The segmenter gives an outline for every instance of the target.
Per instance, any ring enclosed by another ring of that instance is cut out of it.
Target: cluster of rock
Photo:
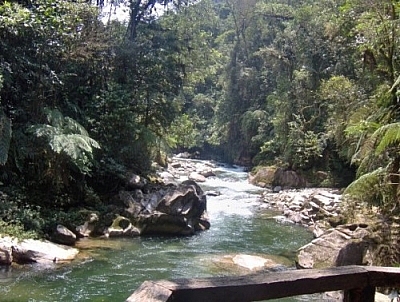
[[[204,182],[206,177],[214,176],[211,163],[200,164],[192,163],[181,158],[171,162],[169,170],[159,171],[160,185],[151,184],[144,178],[133,173],[127,175],[124,190],[119,191],[110,201],[108,213],[102,216],[97,213],[91,213],[82,225],[68,228],[62,225],[58,225],[50,237],[51,241],[27,240],[21,242],[8,237],[0,238],[0,264],[9,265],[13,262],[23,263],[38,262],[56,262],[72,260],[78,253],[78,249],[72,247],[79,239],[90,236],[117,237],[137,236],[153,234],[166,235],[192,235],[198,231],[206,230],[211,226],[206,211],[207,204],[206,195],[196,182]]]
[[[339,225],[341,218],[341,195],[338,191],[325,189],[305,189],[301,190],[287,190],[278,192],[266,191],[262,194],[262,199],[267,206],[267,207],[281,211],[282,215],[276,216],[275,219],[284,223],[294,223],[313,228],[316,236],[320,235],[319,229],[322,224]]]
[[[189,160],[183,155],[179,154],[179,155],[171,159],[167,169],[165,168],[159,171],[158,174],[161,179],[163,183],[170,184],[177,184],[180,180],[185,179],[192,180],[196,182],[201,183],[205,182],[207,178],[211,177],[216,176],[214,169],[216,168],[216,164],[211,161],[197,161]]]
[[[52,241],[63,244],[69,245],[73,245],[77,239],[90,236],[119,237],[135,236],[155,234],[168,235],[191,235],[198,231],[208,229],[210,225],[206,210],[206,196],[198,184],[190,179],[177,185],[172,185],[168,187],[160,187],[155,190],[147,192],[145,188],[132,187],[127,187],[127,190],[123,190],[113,197],[109,212],[106,216],[99,218],[97,214],[92,213],[83,225],[79,226],[74,230],[70,230],[63,226],[58,226],[52,237]]]
[[[309,228],[313,231],[314,239],[308,244],[299,249],[296,266],[300,268],[321,268],[346,265],[360,265],[373,262],[372,255],[378,244],[377,238],[374,234],[371,226],[364,223],[344,224],[342,212],[345,207],[341,207],[342,197],[338,191],[325,189],[304,189],[302,190],[288,190],[275,193],[268,191],[263,194],[263,200],[268,208],[276,209],[281,211],[282,215],[274,216],[277,221],[284,223],[289,223],[298,224]]]

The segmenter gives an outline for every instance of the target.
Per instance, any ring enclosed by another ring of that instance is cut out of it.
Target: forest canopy
[[[46,228],[41,219],[44,209],[60,210],[96,206],[121,187],[122,178],[129,170],[141,175],[150,175],[153,161],[165,166],[167,155],[173,152],[197,150],[202,156],[248,166],[275,165],[309,175],[321,170],[329,176],[323,185],[348,187],[345,193],[391,211],[398,210],[400,152],[399,99],[400,69],[399,60],[400,26],[399,20],[400,4],[393,0],[186,0],[131,0],[121,1],[13,0],[0,2],[0,146],[1,218],[8,223],[21,223],[27,228]],[[125,18],[115,18],[114,12],[126,11]],[[25,208],[23,214],[16,209]]]

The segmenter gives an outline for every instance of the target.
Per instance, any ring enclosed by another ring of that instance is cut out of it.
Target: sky
[[[121,21],[128,20],[129,14],[129,9],[126,3],[121,3],[121,4],[117,6],[111,5],[109,2],[102,10],[102,21],[106,23],[109,19],[112,20],[117,20]],[[166,9],[163,5],[159,4],[156,4],[154,14],[158,16],[162,15]]]

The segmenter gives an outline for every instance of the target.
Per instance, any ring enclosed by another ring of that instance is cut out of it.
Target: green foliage
[[[285,1],[281,0],[173,1],[128,1],[129,19],[127,23],[115,21],[105,24],[98,19],[98,8],[85,1],[39,0],[34,3],[19,1],[0,3],[0,72],[2,76],[0,120],[0,179],[8,184],[14,183],[38,190],[35,200],[23,201],[29,204],[48,205],[65,209],[85,204],[98,205],[100,196],[119,189],[127,170],[143,173],[151,168],[151,161],[163,158],[171,146],[179,148],[201,147],[206,151],[218,152],[226,160],[242,163],[278,163],[285,167],[308,171],[324,170],[330,175],[339,174],[351,165],[358,169],[358,181],[365,182],[374,193],[370,194],[384,206],[393,204],[397,197],[396,176],[399,171],[399,41],[399,4],[393,0],[355,0],[339,1],[329,0]],[[13,213],[16,224],[28,225],[37,218],[39,225],[31,225],[35,229],[43,229],[41,218],[44,209],[19,205],[29,221],[23,221]],[[163,15],[157,17],[153,14],[156,4],[169,4]],[[354,184],[349,189],[355,196],[364,190]],[[50,213],[62,220],[70,218]]]
[[[326,147],[326,140],[323,133],[319,133],[319,134],[309,130],[303,131],[304,127],[299,116],[295,116],[295,120],[289,123],[289,129],[288,145],[291,147],[288,147],[287,160],[295,168],[302,168],[300,169],[308,168],[313,165],[313,163],[317,162],[318,158],[321,157]]]
[[[47,141],[52,151],[58,154],[65,154],[70,159],[71,163],[77,167],[81,173],[85,174],[89,173],[93,158],[93,148],[100,148],[100,145],[93,139],[89,137],[87,131],[78,123],[73,119],[63,116],[59,110],[56,109],[52,110],[46,110],[47,115],[47,119],[50,124],[41,124],[32,126],[30,130],[31,130],[37,138],[43,137]]]
[[[4,165],[7,162],[10,145],[12,131],[11,124],[11,120],[3,113],[5,112],[0,111],[0,165]]]
[[[0,235],[14,237],[22,240],[23,239],[33,239],[38,238],[38,235],[33,231],[25,231],[24,227],[19,224],[14,224],[6,222],[0,219]]]
[[[400,149],[399,147],[400,145],[400,124],[398,121],[397,123],[393,123],[385,125],[381,127],[375,132],[374,133],[370,139],[375,140],[379,141],[375,149],[375,154],[379,154],[385,151],[390,147],[392,147],[396,148],[396,151]]]
[[[388,193],[390,189],[390,185],[386,181],[385,179],[387,172],[385,168],[379,168],[371,172],[366,173],[361,176],[356,180],[349,185],[344,192],[344,195],[349,195],[353,199],[359,200],[366,203],[371,205],[375,205],[383,207],[390,202],[389,198],[390,196]]]
[[[170,129],[168,134],[174,144],[172,147],[177,147],[186,150],[192,147],[196,146],[197,140],[197,136],[198,134],[196,130],[195,124],[187,114],[183,114],[171,124]]]
[[[20,238],[30,238],[40,236],[44,222],[44,221],[40,213],[40,207],[26,203],[26,199],[24,194],[20,192],[19,188],[14,188],[10,195],[0,191],[0,234],[6,234],[10,236],[14,236]]]

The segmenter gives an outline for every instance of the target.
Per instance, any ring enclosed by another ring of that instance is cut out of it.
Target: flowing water
[[[220,192],[221,196],[207,197],[207,209],[211,224],[211,229],[190,237],[148,237],[102,240],[84,240],[78,243],[83,252],[81,258],[68,265],[59,265],[52,267],[40,267],[36,266],[19,268],[0,269],[0,301],[123,301],[145,280],[185,278],[194,278],[231,275],[245,272],[222,264],[219,261],[226,255],[243,254],[267,257],[289,268],[293,267],[293,260],[297,249],[311,240],[311,234],[301,227],[278,224],[266,215],[258,198],[261,189],[247,184],[247,175],[239,168],[216,168],[217,177],[207,180],[202,186],[204,190],[215,190]],[[293,297],[284,301],[294,301]]]

